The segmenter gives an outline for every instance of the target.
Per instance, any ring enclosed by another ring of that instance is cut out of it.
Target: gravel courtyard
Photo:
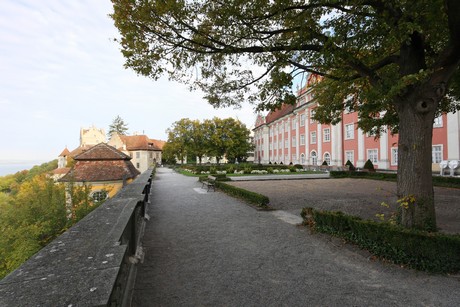
[[[376,219],[375,215],[383,212],[387,218],[393,211],[380,205],[383,202],[390,204],[395,208],[396,200],[396,183],[392,182],[364,179],[342,178],[344,179],[315,179],[293,180],[252,181],[230,182],[226,183],[268,196],[270,200],[270,206],[275,209],[287,211],[298,215],[303,207],[310,207],[333,211],[338,211],[359,216],[366,219]],[[443,232],[450,233],[460,233],[460,189],[445,188],[435,187],[435,198],[438,229]]]

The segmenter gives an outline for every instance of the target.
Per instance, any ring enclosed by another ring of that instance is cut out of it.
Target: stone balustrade
[[[134,282],[136,264],[142,256],[142,249],[139,244],[144,228],[152,178],[152,169],[149,169],[120,191],[113,198],[109,199],[96,209],[29,259],[24,264],[0,281],[0,306],[123,306],[129,304],[132,286]]]

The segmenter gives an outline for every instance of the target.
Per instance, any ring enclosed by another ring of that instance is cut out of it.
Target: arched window
[[[313,165],[317,165],[317,155],[316,151],[312,151],[310,154],[311,158],[311,164]]]
[[[326,161],[328,166],[329,164],[330,166],[331,160],[331,158],[329,153],[327,152],[325,153],[324,153],[323,157],[323,161]]]
[[[300,161],[302,165],[305,165],[306,161],[305,159],[305,155],[302,153],[300,157]]]
[[[96,202],[100,202],[106,200],[108,198],[108,194],[107,191],[103,190],[98,190],[100,191],[95,191],[91,193],[91,198]]]

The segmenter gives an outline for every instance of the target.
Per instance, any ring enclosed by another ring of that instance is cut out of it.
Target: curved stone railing
[[[92,212],[33,256],[20,267],[0,281],[0,306],[123,306],[129,303],[135,272],[135,264],[142,256],[142,249],[139,244],[142,236],[146,218],[146,207],[148,203],[152,178],[152,169],[141,174],[135,181],[125,187],[114,196]]]

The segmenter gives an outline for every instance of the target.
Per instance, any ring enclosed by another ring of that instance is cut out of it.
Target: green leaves
[[[174,123],[172,127],[167,130],[168,134],[168,140],[166,146],[166,153],[168,157],[176,156],[178,160],[183,160],[187,157],[198,157],[201,163],[201,158],[205,156],[212,157],[216,157],[218,161],[224,157],[231,160],[238,159],[240,161],[246,158],[248,153],[252,148],[249,138],[250,131],[239,121],[232,118],[222,119],[216,117],[211,120],[207,119],[202,122],[185,118]]]

